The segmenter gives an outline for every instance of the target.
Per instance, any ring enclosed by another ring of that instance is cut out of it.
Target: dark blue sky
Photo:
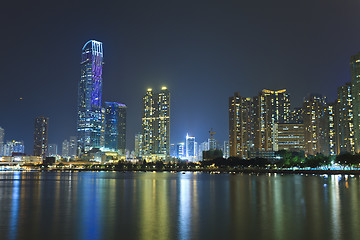
[[[171,142],[176,143],[182,141],[187,131],[201,142],[207,139],[210,127],[216,131],[216,138],[221,141],[228,139],[228,97],[238,90],[243,96],[253,97],[263,88],[276,90],[286,88],[290,94],[292,107],[300,106],[304,96],[310,93],[322,93],[331,101],[335,100],[337,87],[350,80],[349,57],[360,50],[360,3],[356,1],[270,1],[146,1],[82,2],[62,1],[58,4],[23,1],[3,4],[0,16],[1,32],[0,43],[2,47],[0,62],[1,73],[0,124],[5,130],[7,140],[24,140],[26,152],[32,154],[34,118],[39,115],[49,116],[49,143],[61,144],[64,139],[76,134],[77,85],[80,78],[80,56],[82,45],[92,38],[104,43],[103,101],[118,101],[128,105],[128,148],[133,150],[134,134],[141,130],[141,120],[142,98],[147,88],[159,89],[165,84],[171,92]]]

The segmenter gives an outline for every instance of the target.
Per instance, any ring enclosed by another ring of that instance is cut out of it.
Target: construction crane
[[[211,128],[211,130],[209,132],[211,137],[210,140],[210,150],[214,150],[214,140],[213,135],[217,133],[213,131],[213,128]]]

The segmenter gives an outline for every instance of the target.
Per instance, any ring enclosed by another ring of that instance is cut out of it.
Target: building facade
[[[103,46],[101,42],[93,40],[89,40],[82,48],[81,61],[81,76],[78,88],[78,119],[77,124],[78,142],[79,154],[83,154],[93,148],[101,148],[101,143],[102,121],[103,120],[101,104],[102,96],[102,89],[103,81],[102,77],[103,59]]]
[[[277,145],[276,147],[277,151],[283,150],[301,152],[299,151],[304,151],[305,143],[304,132],[305,134],[304,128],[304,124],[300,123],[278,123],[280,124],[275,124],[276,133],[275,135],[277,139],[275,141]]]

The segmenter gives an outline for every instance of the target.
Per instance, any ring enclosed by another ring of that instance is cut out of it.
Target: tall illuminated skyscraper
[[[77,125],[79,154],[83,153],[93,148],[101,148],[102,115],[101,107],[102,91],[102,86],[103,82],[102,78],[103,56],[103,49],[102,42],[91,40],[82,47],[81,66],[81,76],[78,88],[78,120]]]
[[[351,71],[352,87],[353,109],[353,114],[354,134],[354,144],[355,152],[359,153],[360,151],[360,52],[355,55],[351,57],[350,61]]]
[[[233,96],[229,98],[229,156],[234,157],[247,158],[250,150],[253,144],[253,116],[252,112],[253,110],[252,99],[250,98],[241,97],[239,92],[235,92]]]
[[[44,159],[46,158],[48,145],[48,118],[42,116],[35,118],[34,131],[34,147],[33,152],[34,156],[40,156]]]
[[[143,158],[150,160],[166,160],[170,155],[170,93],[166,87],[162,87],[161,91],[158,93],[153,93],[152,89],[148,89],[143,99],[143,108],[142,127],[143,143],[142,154]]]
[[[115,151],[119,151],[121,154],[125,154],[126,142],[126,105],[124,104],[113,102],[106,102],[105,105],[105,148],[111,149]]]

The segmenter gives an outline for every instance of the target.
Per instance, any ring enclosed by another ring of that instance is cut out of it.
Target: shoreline
[[[107,171],[116,172],[175,172],[179,173],[192,172],[197,172],[215,174],[239,174],[243,173],[248,174],[283,174],[290,175],[288,174],[305,175],[353,175],[360,175],[360,170],[334,170],[312,169],[258,169],[75,169],[39,169],[33,168],[35,169],[0,169],[0,172],[17,171],[22,171],[55,172],[86,172],[90,171],[95,172]]]

